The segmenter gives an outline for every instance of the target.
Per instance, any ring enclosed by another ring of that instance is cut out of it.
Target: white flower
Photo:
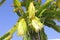
[[[43,28],[43,23],[41,23],[39,19],[36,17],[33,19],[32,18],[32,23],[33,27],[35,30],[37,32]]]

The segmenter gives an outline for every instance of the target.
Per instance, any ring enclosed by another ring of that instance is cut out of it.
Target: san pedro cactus
[[[14,2],[13,6],[14,4],[14,12],[16,12],[19,17],[18,21],[17,22],[12,28],[12,29],[7,32],[7,33],[0,37],[0,40],[11,40],[11,38],[12,38],[15,31],[17,31],[18,36],[22,36],[23,38],[23,40],[47,40],[47,36],[44,31],[44,26],[49,26],[47,27],[52,28],[56,31],[60,33],[60,26],[56,25],[56,22],[54,20],[60,21],[60,17],[59,13],[60,15],[60,10],[57,11],[58,8],[60,8],[60,3],[59,5],[60,1],[58,0],[57,1],[51,0],[46,0],[46,1],[43,5],[41,1],[43,0],[21,0],[23,1],[19,0],[13,0]],[[2,0],[2,2],[0,2],[0,5],[4,3],[5,0]],[[24,11],[23,7],[25,7],[26,10]],[[54,4],[54,2],[55,2],[55,3]]]

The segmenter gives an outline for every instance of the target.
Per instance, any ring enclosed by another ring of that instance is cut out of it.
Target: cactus
[[[13,29],[10,29],[7,33],[2,36],[0,36],[0,40],[11,40],[11,38],[12,38],[15,31],[17,30],[17,32],[18,36],[22,36],[23,38],[23,40],[47,40],[47,36],[44,31],[44,25],[54,29],[56,31],[60,33],[60,26],[56,25],[57,24],[53,21],[55,20],[60,21],[60,13],[59,15],[60,11],[60,10],[57,9],[60,8],[60,3],[59,5],[60,1],[58,0],[57,1],[51,0],[45,0],[47,1],[43,4],[42,5],[42,0],[36,0],[38,1],[34,0],[21,0],[23,1],[19,0],[13,0],[14,2],[13,6],[14,4],[14,12],[16,12],[19,17],[18,21],[17,22],[12,28]],[[2,0],[0,3],[1,6],[3,4],[5,0]],[[25,12],[24,9],[21,7],[25,7],[26,8]]]

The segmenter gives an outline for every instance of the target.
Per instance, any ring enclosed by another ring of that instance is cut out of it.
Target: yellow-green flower
[[[34,18],[35,16],[35,10],[36,12],[33,2],[31,2],[28,9],[29,17],[30,18]]]
[[[18,35],[22,36],[26,34],[27,30],[27,27],[26,22],[24,18],[20,18],[19,22],[18,23]]]

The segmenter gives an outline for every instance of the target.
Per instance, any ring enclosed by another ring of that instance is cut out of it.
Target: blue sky
[[[13,13],[13,7],[10,6],[13,4],[13,0],[6,0],[6,1],[0,8],[0,36],[1,36],[6,33],[6,32],[12,28],[17,21],[19,17],[17,15],[14,11]],[[48,39],[60,39],[60,33],[57,32],[51,28],[48,28],[46,25],[44,28],[46,33],[48,37]],[[16,31],[13,36],[12,40],[22,40],[22,38],[17,36],[17,35]],[[60,25],[60,22],[56,21],[57,24]],[[2,0],[0,0],[0,1],[1,1]],[[44,1],[43,0],[43,2],[44,2]]]

